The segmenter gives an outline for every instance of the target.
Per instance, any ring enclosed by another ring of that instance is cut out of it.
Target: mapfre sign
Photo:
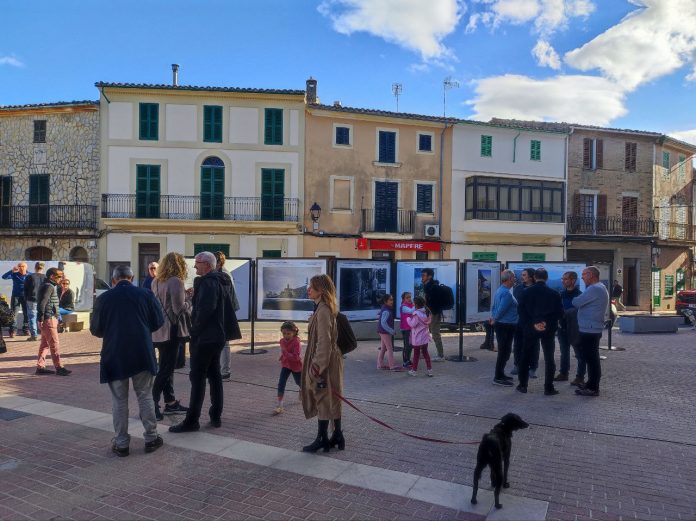
[[[436,242],[404,241],[376,240],[370,240],[370,250],[400,250],[423,251],[440,251],[440,243]]]

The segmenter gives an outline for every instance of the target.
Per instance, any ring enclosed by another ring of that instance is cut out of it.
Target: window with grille
[[[33,125],[34,123],[34,128],[33,143],[46,143],[46,120],[34,120]]]
[[[531,140],[530,153],[530,159],[534,161],[541,161],[541,140]]]
[[[631,172],[635,172],[636,170],[637,143],[633,142],[625,142],[625,171]]]
[[[603,169],[603,140],[599,139],[583,138],[583,169],[588,170]]]
[[[492,157],[492,136],[486,135],[481,135],[481,157]]]

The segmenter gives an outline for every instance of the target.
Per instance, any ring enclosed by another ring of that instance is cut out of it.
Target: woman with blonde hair
[[[335,285],[329,276],[323,274],[311,277],[307,291],[307,296],[315,302],[316,308],[309,321],[307,346],[302,371],[301,399],[306,419],[318,416],[318,434],[313,443],[302,448],[303,452],[315,452],[321,448],[325,453],[335,446],[342,450],[346,447],[341,427],[341,402],[333,393],[343,394],[343,357],[337,345],[337,335],[336,316],[338,311]],[[332,419],[334,423],[334,430],[330,440],[328,436],[328,424]]]
[[[179,341],[185,341],[190,335],[189,330],[191,307],[191,301],[185,290],[184,281],[187,277],[187,266],[184,258],[180,253],[170,252],[161,259],[158,266],[155,278],[152,282],[151,289],[162,306],[164,317],[164,325],[152,334],[153,343],[159,351],[159,369],[154,381],[152,392],[157,420],[163,420],[163,414],[185,413],[188,408],[181,405],[174,395],[173,386],[173,374],[177,360]],[[160,395],[164,392],[165,407],[162,414],[159,404]]]

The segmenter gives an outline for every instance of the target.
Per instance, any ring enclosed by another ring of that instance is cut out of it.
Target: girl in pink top
[[[402,334],[403,344],[403,349],[402,353],[403,361],[403,367],[408,367],[412,365],[411,358],[412,346],[410,340],[411,327],[408,324],[407,320],[412,314],[414,310],[412,298],[410,292],[403,292],[401,296],[400,313],[400,329]]]
[[[276,415],[283,412],[283,401],[286,384],[291,373],[298,388],[301,384],[301,375],[303,363],[301,355],[301,347],[298,335],[299,331],[294,322],[288,321],[282,324],[281,329],[282,337],[280,340],[281,353],[279,360],[282,366],[278,383],[277,395],[278,397],[278,405],[272,414]]]
[[[406,319],[411,327],[411,342],[414,352],[412,368],[408,373],[411,376],[416,376],[420,355],[422,351],[426,363],[427,373],[429,377],[433,376],[430,356],[428,352],[428,345],[430,338],[429,326],[431,322],[431,318],[425,308],[425,301],[422,297],[418,296],[414,298],[415,310],[410,318]]]

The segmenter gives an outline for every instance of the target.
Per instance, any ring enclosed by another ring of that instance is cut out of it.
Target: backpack
[[[342,354],[345,355],[353,351],[357,346],[357,340],[348,319],[344,314],[339,312],[336,317],[337,333],[337,345]]]
[[[455,303],[454,296],[452,288],[442,283],[438,283],[434,288],[435,299],[440,309],[445,310],[449,310],[453,308]]]
[[[15,315],[14,311],[10,309],[10,308],[4,301],[0,301],[0,327],[9,327],[13,325],[15,321]]]

